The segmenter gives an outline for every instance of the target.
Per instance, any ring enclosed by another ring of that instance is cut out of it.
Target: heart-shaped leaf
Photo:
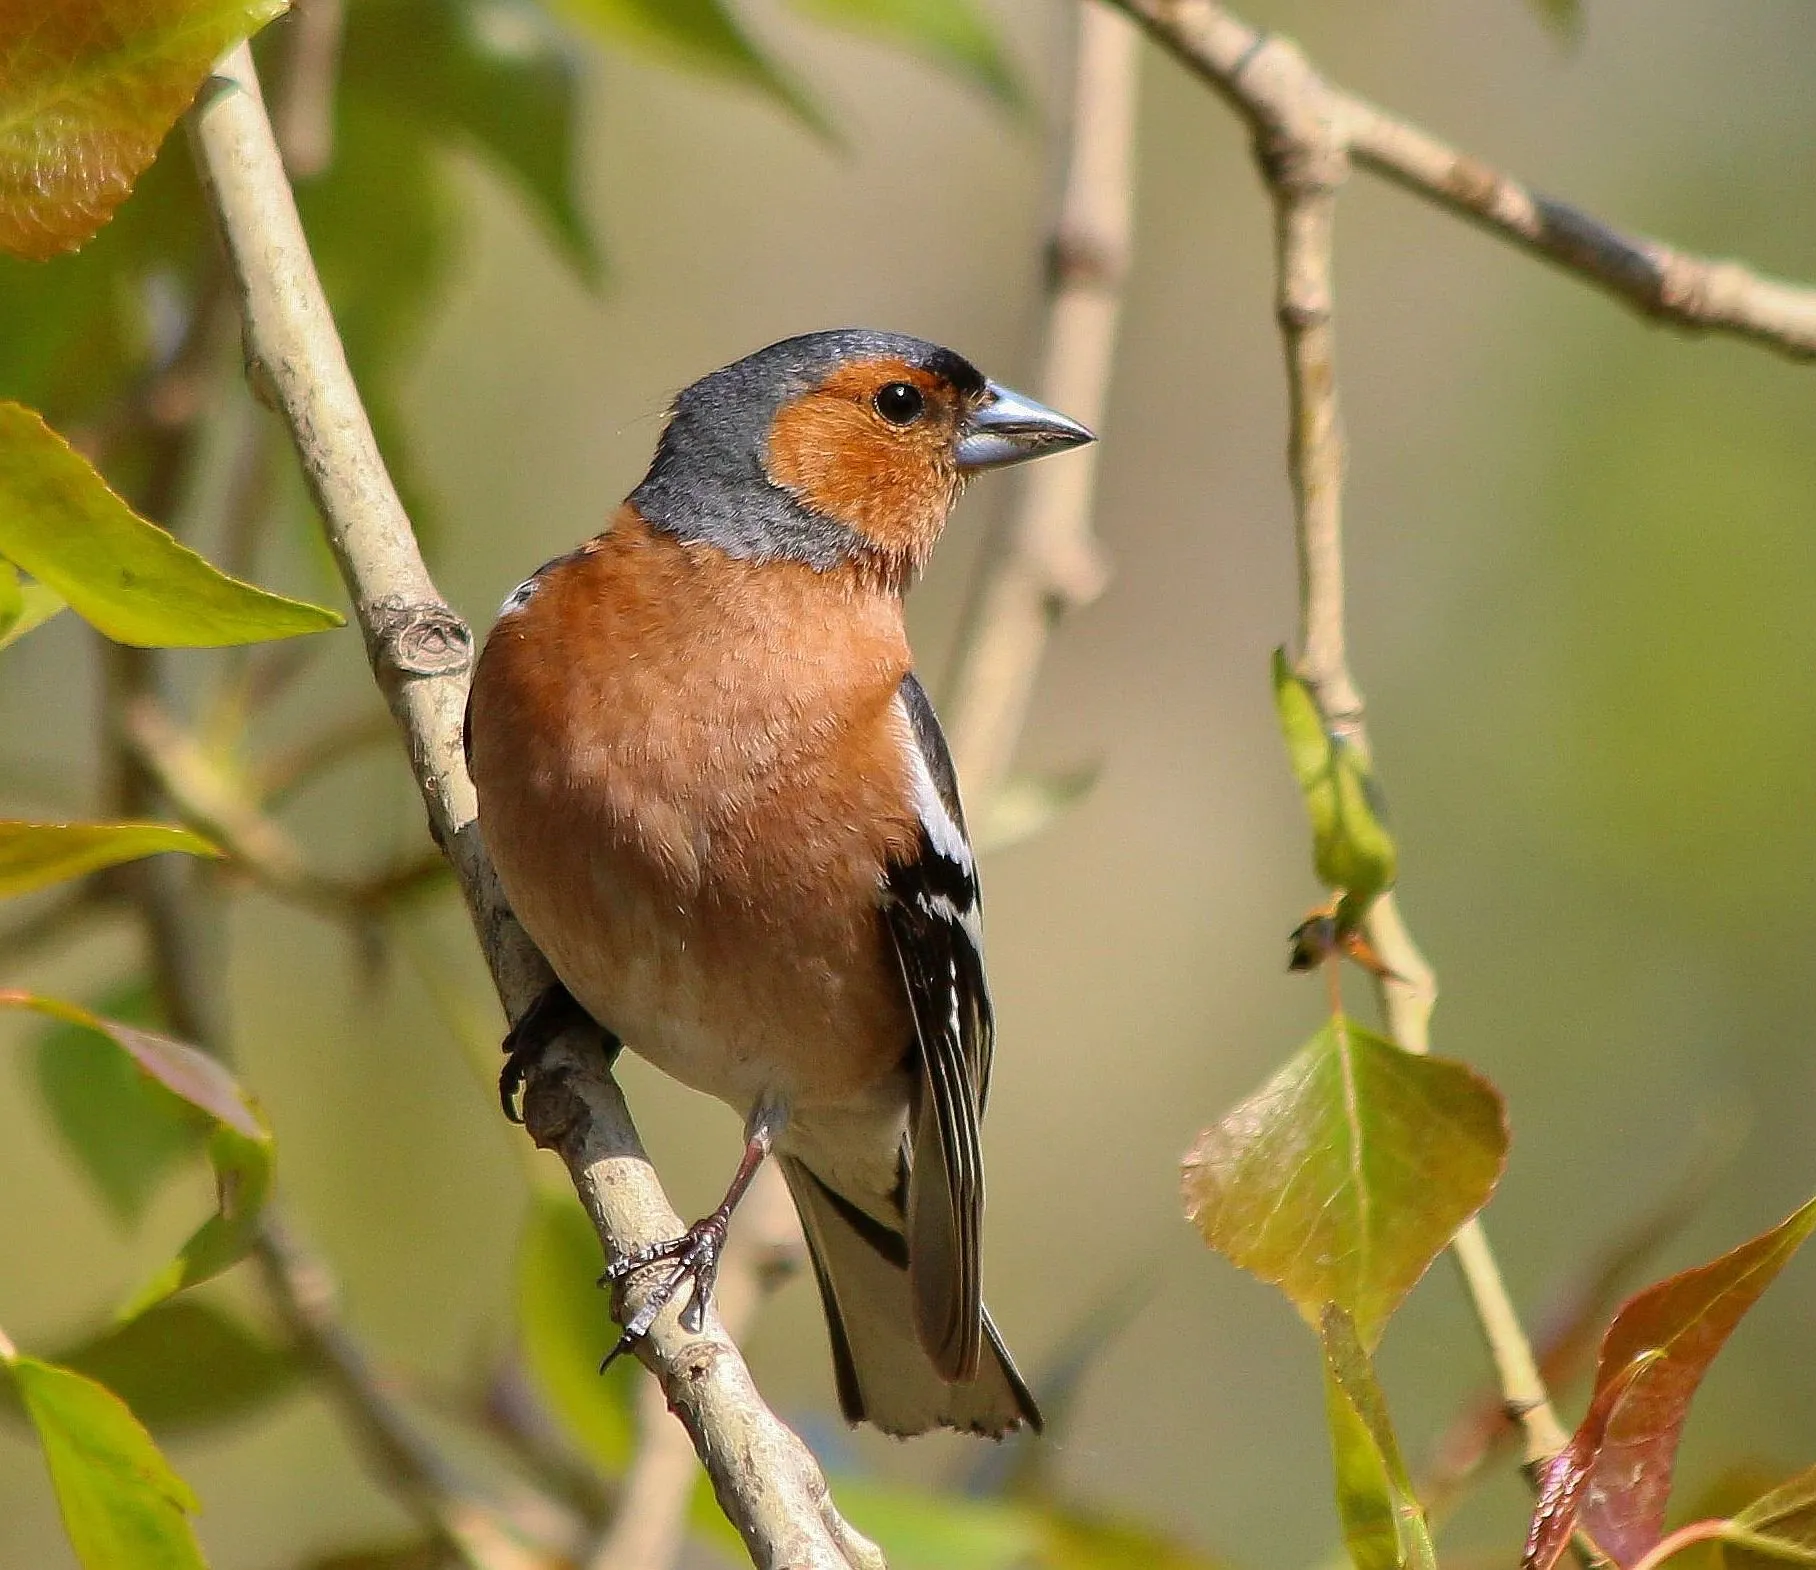
[[[12,402],[0,402],[0,556],[23,568],[65,600],[84,619],[118,642],[143,646],[217,646],[275,639],[339,627],[344,619],[330,610],[271,593],[223,574],[162,529],[135,514],[89,464],[31,410]]]
[[[207,1570],[188,1518],[200,1507],[191,1491],[170,1466],[126,1404],[100,1384],[68,1369],[16,1353],[0,1338],[0,1365],[7,1371],[38,1434],[68,1535],[84,1570]]]
[[[0,821],[0,898],[8,898],[109,867],[148,856],[173,852],[215,858],[221,853],[205,839],[180,827],[143,823],[43,823]]]
[[[1315,1327],[1326,1304],[1334,1303],[1353,1318],[1364,1345],[1374,1346],[1389,1316],[1460,1227],[1490,1197],[1504,1165],[1507,1143],[1501,1100],[1492,1085],[1461,1063],[1406,1053],[1347,1017],[1330,1021],[1270,1082],[1202,1135],[1184,1163],[1184,1208],[1211,1246],[1265,1281],[1277,1285]]]
[[[78,247],[106,222],[137,180],[221,53],[283,11],[282,0],[0,0],[0,248],[39,261]]]

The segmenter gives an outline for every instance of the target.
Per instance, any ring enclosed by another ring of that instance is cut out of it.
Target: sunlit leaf
[[[205,857],[219,856],[219,851],[202,837],[176,826],[142,823],[38,823],[0,820],[0,898],[7,898],[148,856],[173,852]]]
[[[1315,1327],[1325,1304],[1336,1303],[1353,1318],[1364,1343],[1373,1347],[1386,1320],[1461,1225],[1485,1203],[1499,1179],[1508,1145],[1500,1098],[1491,1085],[1463,1064],[1406,1053],[1353,1021],[1339,1017],[1323,1028],[1270,1082],[1202,1135],[1183,1165],[1185,1209],[1210,1244],[1242,1268],[1279,1287]]]
[[[622,1357],[601,1377],[599,1363],[621,1333],[611,1315],[609,1294],[595,1287],[604,1263],[597,1235],[571,1192],[540,1190],[533,1196],[519,1248],[517,1275],[517,1318],[526,1368],[545,1402],[578,1444],[607,1476],[618,1475],[628,1466],[637,1446],[633,1391],[640,1364]]]
[[[715,75],[756,87],[777,99],[815,130],[826,132],[825,119],[799,86],[752,41],[725,0],[555,0],[555,8],[598,35],[608,45],[625,47],[686,70]]]
[[[1049,775],[1012,777],[1001,784],[988,801],[975,835],[977,850],[988,852],[998,851],[1036,837],[1087,796],[1095,785],[1101,769],[1095,764]]]
[[[1369,1358],[1351,1317],[1333,1303],[1324,1308],[1318,1325],[1324,1356],[1327,1421],[1333,1450],[1339,1515],[1353,1565],[1359,1570],[1436,1570],[1436,1556],[1425,1514],[1417,1498]]]
[[[796,9],[822,22],[859,31],[910,50],[979,87],[1005,108],[1025,108],[1026,97],[991,25],[971,0],[792,0]]]
[[[163,1302],[138,1317],[56,1354],[55,1361],[102,1383],[119,1395],[148,1428],[168,1435],[197,1432],[241,1420],[294,1390],[302,1377],[297,1354],[258,1335],[223,1308],[192,1296]]]
[[[1028,1564],[1039,1547],[1040,1534],[1029,1513],[1007,1504],[928,1493],[883,1485],[866,1478],[844,1477],[833,1480],[833,1493],[842,1515],[880,1547],[892,1570],[1008,1570]]]
[[[0,1007],[20,1007],[94,1031],[112,1041],[148,1076],[214,1121],[207,1148],[216,1179],[218,1212],[193,1234],[176,1257],[131,1298],[118,1317],[124,1319],[140,1313],[175,1292],[219,1273],[243,1257],[253,1242],[272,1180],[273,1142],[261,1112],[218,1061],[179,1041],[95,1014],[71,1003],[8,989],[0,991]]]
[[[1593,1473],[1598,1486],[1590,1491],[1582,1513],[1583,1523],[1598,1544],[1623,1564],[1638,1559],[1661,1538],[1680,1434],[1693,1396],[1709,1366],[1737,1324],[1816,1226],[1816,1200],[1812,1200],[1777,1226],[1706,1265],[1681,1272],[1634,1295],[1622,1307],[1603,1339],[1595,1376],[1598,1394],[1649,1350],[1663,1353],[1640,1372],[1611,1422]]]
[[[1746,1507],[1732,1518],[1721,1549],[1723,1563],[1733,1570],[1765,1570],[1769,1566],[1816,1566],[1816,1466],[1795,1476]]]
[[[76,248],[100,228],[130,191],[215,61],[233,43],[255,31],[285,8],[281,0],[0,0],[0,249],[39,260]]]
[[[0,555],[21,566],[64,598],[78,614],[116,641],[144,646],[217,646],[280,638],[340,626],[343,619],[333,611],[276,595],[223,574],[160,528],[136,515],[83,459],[33,411],[14,403],[0,403]]]
[[[598,282],[600,254],[575,202],[581,81],[578,51],[539,7],[526,0],[365,0],[351,11],[341,76],[345,91],[367,94],[396,112],[410,116],[439,137],[467,137],[521,188],[584,280]]]
[[[105,1387],[79,1374],[33,1358],[0,1354],[39,1437],[69,1539],[86,1570],[206,1570],[188,1518],[199,1508],[193,1493],[173,1470],[129,1408]]]
[[[119,1221],[135,1224],[175,1164],[202,1148],[208,1121],[192,1107],[139,1068],[131,1057],[84,1025],[59,1020],[42,1034],[35,1050],[37,1086],[59,1135]],[[96,1009],[99,1014],[142,1028],[156,1025],[150,988],[140,980],[105,997]],[[129,1396],[137,1411],[143,1404]]]
[[[1663,1354],[1654,1349],[1642,1353],[1605,1382],[1599,1380],[1587,1413],[1563,1451],[1548,1462],[1541,1477],[1535,1509],[1521,1561],[1521,1570],[1551,1570],[1572,1538],[1613,1421],[1638,1379]]]
[[[1364,759],[1354,747],[1328,729],[1312,688],[1292,671],[1283,651],[1276,650],[1273,661],[1273,684],[1278,714],[1293,770],[1306,802],[1314,834],[1314,870],[1322,882],[1343,895],[1338,911],[1339,928],[1346,931],[1358,925],[1372,900],[1395,881],[1397,866],[1396,844],[1384,825],[1378,788]]]

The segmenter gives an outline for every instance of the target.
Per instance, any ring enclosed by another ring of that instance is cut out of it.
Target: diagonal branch
[[[1628,235],[1580,209],[1542,194],[1321,77],[1290,42],[1249,26],[1213,0],[1107,0],[1140,22],[1158,43],[1220,95],[1261,136],[1272,126],[1309,114],[1326,122],[1337,145],[1355,164],[1610,293],[1644,314],[1687,330],[1727,333],[1798,359],[1816,358],[1816,289],[1773,279],[1736,262],[1699,257],[1649,237]]]
[[[509,913],[476,830],[474,791],[462,761],[462,717],[472,645],[470,630],[437,593],[383,464],[323,295],[262,101],[249,49],[229,54],[200,95],[188,121],[194,152],[227,251],[243,313],[249,374],[258,396],[283,415],[362,629],[373,670],[405,740],[435,838],[455,868],[506,1011],[517,1017],[551,979],[546,965]],[[738,1350],[714,1315],[698,1335],[684,1332],[671,1308],[638,1349],[690,1434],[722,1505],[759,1567],[881,1570],[882,1556],[838,1517],[817,1464],[803,1444],[763,1405]],[[612,1258],[681,1230],[650,1167],[595,1032],[574,1030],[555,1043],[530,1087],[525,1111],[537,1142],[559,1151]]]

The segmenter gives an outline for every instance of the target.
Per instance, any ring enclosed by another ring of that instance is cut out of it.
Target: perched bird
[[[560,979],[507,1039],[506,1109],[530,1059],[574,1005],[653,1064],[746,1115],[747,1149],[724,1203],[683,1237],[618,1263],[612,1277],[671,1260],[664,1282],[618,1344],[628,1347],[689,1280],[688,1324],[699,1324],[732,1210],[767,1154],[776,1153],[801,1216],[825,1310],[844,1415],[902,1436],[941,1426],[999,1436],[1040,1415],[980,1299],[981,1163],[978,1131],[991,1065],[993,1022],[983,965],[977,875],[947,744],[911,661],[902,605],[968,475],[1093,440],[1082,425],[988,380],[956,353],[904,335],[845,329],[786,339],[705,377],[678,396],[648,472],[601,535],[541,568],[507,598],[476,667],[465,732],[482,833],[513,909]]]

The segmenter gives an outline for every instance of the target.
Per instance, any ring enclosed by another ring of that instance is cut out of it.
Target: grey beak
[[[1095,441],[1094,433],[1069,417],[992,381],[986,383],[983,400],[963,424],[956,450],[958,469],[965,473],[1005,466]]]

